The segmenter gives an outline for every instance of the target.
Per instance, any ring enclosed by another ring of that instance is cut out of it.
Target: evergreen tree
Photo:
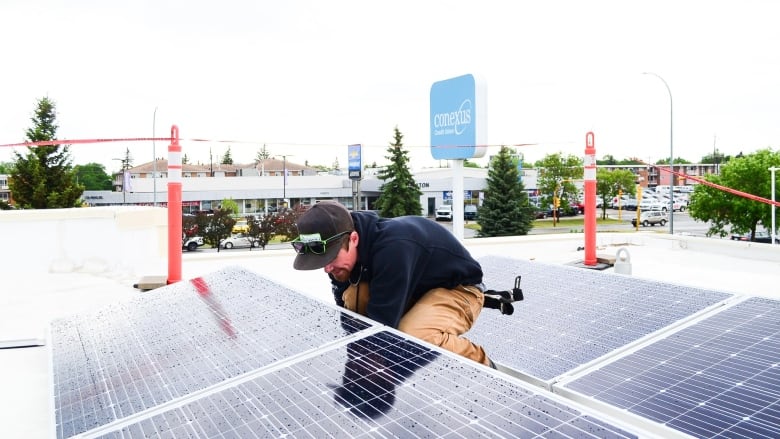
[[[528,202],[528,196],[520,179],[517,167],[512,157],[513,152],[504,145],[493,160],[488,172],[487,185],[484,202],[478,211],[477,221],[481,228],[479,237],[527,235],[532,227],[533,215],[533,209]]]
[[[260,162],[269,159],[271,156],[265,144],[264,144],[260,150],[258,152],[256,156],[255,161],[259,163]]]
[[[29,146],[26,156],[14,151],[15,159],[14,167],[9,184],[15,202],[19,207],[40,209],[76,207],[80,205],[80,198],[84,190],[83,186],[75,182],[75,174],[72,168],[68,145],[56,145]],[[47,97],[38,100],[35,112],[31,119],[33,126],[27,130],[26,137],[28,142],[36,142],[56,140],[56,104]]]
[[[221,161],[221,164],[233,164],[233,162],[230,145],[228,147]]]
[[[403,136],[396,125],[394,129],[394,142],[387,147],[389,155],[384,157],[390,160],[391,164],[380,171],[377,178],[384,182],[381,187],[381,194],[375,203],[375,207],[379,210],[380,216],[389,218],[407,215],[421,215],[422,211],[420,200],[422,192],[417,185],[408,167],[408,153],[403,147],[402,141]]]

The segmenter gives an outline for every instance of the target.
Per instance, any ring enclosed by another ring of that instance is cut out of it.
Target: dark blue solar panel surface
[[[514,315],[508,316],[492,309],[484,309],[467,337],[483,346],[494,361],[520,372],[544,381],[549,381],[576,368],[676,322],[691,316],[732,296],[728,293],[705,290],[562,265],[554,265],[503,257],[489,256],[480,259],[487,289],[506,290],[513,288],[516,275],[522,276],[521,286],[524,292],[525,299],[514,304]]]
[[[222,382],[256,369],[324,345],[371,326],[367,321],[357,320],[333,308],[239,268],[227,268],[203,278],[210,291],[200,295],[192,283],[182,282],[144,293],[135,300],[109,307],[100,311],[53,322],[51,328],[51,344],[53,363],[53,388],[57,437],[69,437]]]
[[[637,436],[594,418],[549,394],[545,396],[527,385],[521,385],[470,361],[441,354],[394,332],[383,331],[343,345],[321,350],[318,355],[300,359],[280,369],[262,371],[255,377],[206,396],[197,398],[133,424],[121,426],[101,437],[117,438],[154,437],[285,437],[303,438],[344,437],[436,437],[463,438],[486,437],[543,437],[612,438]]]
[[[753,298],[722,311],[680,331],[569,383],[565,387],[698,437],[780,438],[780,301],[761,298]]]

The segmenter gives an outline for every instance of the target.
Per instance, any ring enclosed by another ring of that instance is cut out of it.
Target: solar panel
[[[562,400],[558,396],[518,381],[466,359],[425,347],[397,332],[385,330],[374,334],[362,333],[360,339],[322,349],[315,355],[299,357],[281,367],[262,369],[248,379],[207,395],[183,399],[177,406],[152,414],[145,419],[128,423],[117,423],[110,428],[92,432],[87,437],[123,438],[151,436],[162,437],[282,437],[309,438],[334,437],[441,437],[462,438],[485,437],[595,437],[610,438],[637,437],[637,433],[629,431]]]
[[[751,298],[687,326],[662,339],[573,380],[561,384],[561,388],[628,411],[663,424],[696,437],[780,438],[780,301],[763,298]]]
[[[68,437],[135,414],[250,372],[342,339],[373,325],[237,267],[229,267],[192,282],[180,282],[146,293],[131,301],[113,305],[96,312],[54,321],[51,326],[51,349],[56,433],[58,437]]]
[[[496,362],[539,384],[549,386],[560,377],[664,328],[718,305],[733,295],[728,293],[712,291],[562,265],[554,265],[495,256],[480,258],[486,287],[496,290],[512,289],[516,275],[522,276],[521,286],[526,299],[515,304],[514,314],[507,316],[490,309],[484,309],[467,337],[485,348],[489,356]]]

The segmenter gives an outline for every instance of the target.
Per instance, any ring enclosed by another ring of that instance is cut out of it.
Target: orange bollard
[[[596,164],[594,138],[593,132],[586,133],[586,144],[584,160],[584,186],[585,198],[584,202],[585,210],[584,226],[585,238],[584,246],[585,256],[583,263],[587,266],[593,266],[597,264],[596,249],[596,194],[597,190],[596,173]]]
[[[167,283],[170,284],[181,281],[182,277],[182,186],[181,177],[182,179],[182,149],[179,143],[179,133],[177,125],[172,125],[171,130],[171,142],[168,149],[169,156],[168,161],[168,202],[167,206],[168,212],[168,276]]]

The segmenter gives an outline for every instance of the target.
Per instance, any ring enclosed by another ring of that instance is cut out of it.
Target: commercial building
[[[182,172],[182,201],[185,212],[215,209],[224,199],[231,199],[238,203],[241,215],[268,212],[284,206],[308,205],[324,200],[336,200],[351,208],[359,196],[360,209],[374,209],[373,204],[380,195],[383,182],[377,178],[377,170],[369,168],[364,171],[364,178],[357,184],[348,178],[345,172],[324,173],[300,164],[276,159],[266,159],[253,164],[239,165],[214,164],[209,166],[184,164]],[[136,205],[165,205],[167,201],[167,160],[159,160],[128,169],[129,179],[124,178],[122,173],[114,174],[114,191],[84,191],[83,200],[90,206]],[[452,201],[452,168],[428,168],[414,171],[413,176],[423,194],[420,200],[423,210],[420,215],[433,216],[437,207]],[[602,169],[626,169],[637,175],[637,182],[644,188],[668,185],[671,180],[669,172],[665,172],[663,168],[644,165],[603,165]],[[487,185],[487,168],[463,168],[464,203],[480,205]],[[675,164],[675,172],[695,177],[702,177],[715,171],[715,165],[707,164]],[[531,195],[538,195],[537,169],[523,169],[521,177],[525,188]],[[675,178],[675,185],[693,185],[695,181],[679,176]]]
[[[211,167],[184,164],[182,172],[182,202],[186,212],[215,209],[224,199],[233,199],[239,206],[240,214],[262,213],[285,206],[309,205],[324,200],[337,200],[352,209],[357,193],[361,199],[359,209],[374,209],[373,204],[380,195],[383,181],[378,179],[376,170],[366,169],[363,180],[356,184],[343,173],[318,173],[315,169],[289,162],[283,163],[279,160],[270,159],[247,165],[215,165]],[[167,161],[161,159],[155,164],[149,163],[128,169],[129,181],[120,172],[114,175],[114,191],[84,191],[83,198],[86,204],[93,206],[137,205],[166,205],[168,185]],[[432,216],[436,208],[452,199],[452,170],[448,168],[431,168],[416,171],[413,176],[422,193],[420,201],[423,208],[421,215]],[[463,168],[464,201],[468,204],[478,204],[487,185],[487,168]],[[535,172],[530,181],[535,188]]]

